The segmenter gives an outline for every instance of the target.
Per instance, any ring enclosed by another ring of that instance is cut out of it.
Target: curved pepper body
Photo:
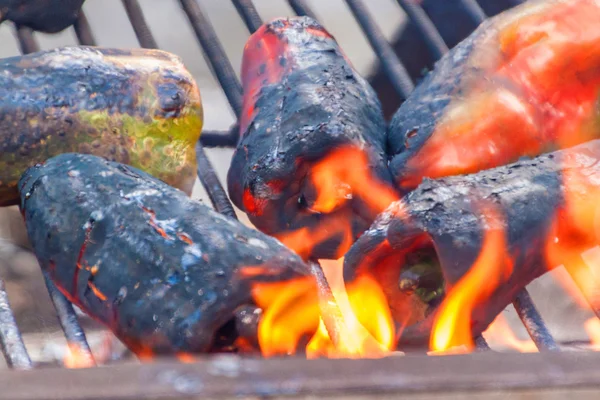
[[[600,5],[592,0],[535,0],[508,10],[484,22],[477,30],[440,60],[436,66],[395,114],[388,131],[390,169],[399,187],[407,192],[418,185],[424,177],[437,178],[452,175],[471,173],[516,161],[522,157],[533,157],[543,153],[575,145],[600,136],[598,101],[600,97],[600,34],[597,21],[600,16]]]
[[[496,228],[500,231],[504,245],[495,247],[488,262],[485,277],[476,282],[477,287],[491,286],[492,290],[480,299],[472,311],[471,322],[473,337],[483,331],[526,285],[549,270],[570,263],[574,254],[578,257],[587,250],[597,247],[600,242],[600,227],[597,223],[600,212],[596,199],[600,191],[600,139],[566,149],[469,175],[448,177],[435,180],[426,179],[413,191],[389,207],[353,246],[345,257],[344,274],[347,284],[363,273],[373,273],[380,282],[389,299],[396,321],[405,325],[408,313],[418,310],[421,316],[407,325],[400,343],[427,344],[438,306],[420,310],[412,294],[401,291],[398,282],[402,272],[409,267],[411,255],[430,250],[437,260],[447,289],[453,287],[470,272],[483,252],[483,245],[492,225],[486,219],[491,209],[498,215]],[[507,264],[497,275],[489,264],[496,260]]]
[[[62,154],[28,170],[20,180],[21,208],[32,245],[43,270],[48,273],[61,292],[88,314],[111,329],[130,349],[139,354],[158,353],[203,352],[211,349],[216,331],[232,319],[237,308],[252,303],[250,283],[265,281],[281,281],[308,274],[308,269],[300,258],[274,239],[218,213],[140,170],[91,155]]]
[[[376,213],[364,206],[357,207],[358,197],[351,201],[340,201],[337,207],[315,210],[314,200],[317,196],[313,179],[313,166],[333,152],[344,147],[358,149],[367,159],[365,168],[358,166],[358,162],[345,165],[345,171],[365,169],[382,182],[391,182],[385,159],[385,125],[379,100],[371,87],[353,68],[332,36],[318,22],[306,17],[273,20],[252,35],[245,46],[242,69],[244,96],[243,112],[240,119],[240,138],[228,175],[228,189],[233,202],[248,214],[251,221],[261,230],[269,234],[276,235],[324,223],[331,218],[340,218],[352,225],[352,236],[356,237],[369,225]],[[338,242],[331,245],[317,246],[310,255],[321,258],[339,257]]]
[[[199,90],[194,80],[179,58],[169,53],[157,50],[125,50],[88,47],[73,47],[41,52],[0,60],[0,206],[18,204],[17,181],[27,168],[58,154],[72,152],[93,154],[139,168],[190,194],[196,178],[195,145],[202,129],[203,113]]]

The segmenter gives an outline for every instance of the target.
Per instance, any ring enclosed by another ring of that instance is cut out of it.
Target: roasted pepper
[[[61,153],[73,152],[94,154],[139,168],[190,194],[196,178],[195,146],[202,127],[203,113],[199,91],[194,80],[179,58],[169,53],[157,50],[125,50],[88,47],[68,47],[4,59],[0,65],[0,206],[18,204],[17,181],[28,167]]]

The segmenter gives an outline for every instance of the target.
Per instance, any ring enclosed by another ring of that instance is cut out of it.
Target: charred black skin
[[[451,49],[473,32],[478,26],[477,21],[470,17],[459,0],[421,0],[419,3],[427,15],[435,25],[446,45]],[[402,61],[409,74],[417,84],[421,82],[437,61],[424,40],[422,35],[413,22],[409,19],[396,33],[392,42],[393,49]],[[385,72],[380,65],[369,79],[369,81],[377,93],[382,103],[385,118],[390,119],[396,112],[403,101],[390,83]],[[478,0],[477,2],[489,18],[516,5],[520,1],[510,0]]]
[[[387,141],[390,171],[396,182],[401,182],[405,174],[409,175],[413,172],[407,168],[407,163],[411,157],[418,153],[434,132],[438,121],[445,113],[446,108],[450,103],[451,99],[459,94],[464,78],[474,79],[474,72],[467,62],[475,49],[478,41],[494,21],[488,19],[472,34],[453,48],[435,64],[435,70],[427,75],[395,113],[388,127]],[[480,71],[478,75],[483,79],[486,71]],[[411,187],[404,187],[405,192],[410,191]]]
[[[26,26],[34,30],[46,33],[57,33],[72,25],[78,17],[82,6],[85,0],[0,0],[0,20],[9,20],[18,25]]]
[[[327,32],[317,22],[307,17],[299,17],[286,20],[276,20],[268,25],[267,34],[277,35],[281,41],[296,44],[298,49],[289,59],[281,58],[282,65],[294,65],[277,83],[263,85],[255,98],[255,112],[235,151],[228,174],[228,191],[235,205],[248,213],[250,219],[257,228],[270,235],[278,235],[305,227],[315,227],[326,219],[349,216],[353,234],[355,238],[369,226],[377,214],[356,197],[344,207],[328,214],[310,212],[305,200],[315,196],[307,177],[313,164],[337,148],[354,145],[363,147],[369,158],[369,168],[380,182],[392,183],[386,162],[385,125],[379,100],[371,87],[351,66],[332,37],[306,34],[307,28]],[[311,256],[317,258],[338,258],[341,238],[334,238],[315,247]],[[243,197],[246,190],[267,204],[262,215],[252,214],[244,205]],[[268,182],[280,182],[279,192],[274,194]]]
[[[250,283],[258,281],[282,281],[309,273],[303,261],[277,241],[216,212],[200,203],[192,200],[183,192],[173,188],[137,169],[90,155],[68,153],[51,158],[44,164],[29,168],[20,181],[21,208],[33,248],[43,270],[48,272],[59,289],[85,312],[107,326],[135,353],[203,352],[210,349],[215,332],[231,319],[239,306],[251,304]],[[259,272],[250,277],[242,274],[244,267],[256,267]]]
[[[470,175],[456,176],[435,180],[426,179],[413,191],[400,201],[393,204],[352,247],[345,257],[344,278],[347,284],[362,273],[378,274],[378,268],[395,268],[398,276],[402,267],[403,254],[410,251],[419,238],[423,237],[434,247],[447,285],[452,285],[467,273],[481,251],[484,232],[480,205],[482,201],[495,206],[502,214],[508,252],[514,261],[513,273],[497,287],[489,299],[475,308],[472,318],[473,335],[483,332],[498,314],[515,298],[516,294],[530,282],[555,266],[548,265],[544,258],[545,244],[556,214],[564,205],[564,190],[562,174],[567,168],[574,168],[586,176],[600,173],[600,140],[594,140],[574,147]],[[427,345],[435,313],[433,309],[426,319],[407,328],[401,338],[400,345]],[[394,282],[380,282],[387,287],[388,300],[399,294],[393,291]],[[404,217],[397,217],[401,209]]]
[[[150,49],[115,49],[83,46],[58,48],[0,60],[0,207],[19,204],[17,182],[26,169],[55,155],[72,152],[92,154],[139,168],[177,188],[190,194],[196,178],[196,161],[194,147],[200,135],[203,113],[199,90],[192,76],[177,56],[163,51]]]

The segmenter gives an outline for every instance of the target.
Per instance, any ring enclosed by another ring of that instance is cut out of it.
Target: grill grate
[[[236,116],[240,115],[242,108],[242,87],[210,21],[206,16],[197,0],[179,0],[201,46],[208,62]],[[414,88],[414,83],[400,60],[361,0],[344,0],[349,8],[377,56],[384,72],[401,99],[405,99]],[[238,127],[235,123],[228,132],[205,131],[197,145],[198,169],[199,179],[207,192],[213,205],[218,212],[236,218],[235,211],[206,154],[203,147],[235,147],[238,137]],[[3,281],[0,279],[0,343],[9,368],[32,369],[33,365],[23,341],[8,300]],[[80,354],[94,362],[84,331],[80,326],[72,305],[57,289],[46,275],[46,284],[70,349],[76,347]],[[524,289],[513,302],[513,306],[531,338],[540,351],[558,351],[559,347],[549,331],[526,289]],[[439,31],[418,3],[410,0],[396,0],[416,27],[423,38],[431,55],[437,59],[447,52],[448,48]],[[148,48],[158,48],[157,43],[145,20],[142,9],[137,0],[121,0],[141,47]],[[251,0],[233,0],[231,1],[251,34],[262,25],[262,21]],[[82,12],[73,27],[79,43],[83,45],[97,45],[86,17]],[[478,25],[486,19],[486,15],[476,0],[458,0],[456,5],[473,21]],[[25,54],[38,51],[39,47],[29,28],[14,26],[21,51]],[[315,14],[304,0],[287,0],[296,14],[316,18]],[[491,350],[484,338],[479,335],[475,340],[478,350],[485,351]],[[596,315],[600,318],[600,309],[587,299]],[[518,5],[522,0],[510,0],[511,5]]]

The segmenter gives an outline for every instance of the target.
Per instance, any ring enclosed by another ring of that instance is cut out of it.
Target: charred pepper
[[[339,186],[341,194],[325,207],[316,204],[320,194],[315,183],[314,166],[331,153],[342,148],[353,148],[367,158],[364,167],[357,161],[343,162],[341,173],[359,173],[364,170],[380,182],[392,183],[385,160],[385,123],[377,96],[368,83],[356,72],[332,35],[317,22],[306,16],[274,20],[264,25],[249,38],[244,49],[242,76],[244,95],[243,112],[240,119],[240,141],[234,154],[228,174],[228,189],[233,202],[248,215],[253,224],[265,233],[278,236],[304,228],[325,224],[336,218],[350,225],[351,235],[354,239],[370,224],[378,212],[363,202],[343,179],[330,184]],[[333,237],[320,243],[307,255],[320,258],[338,258],[344,251],[341,238]]]
[[[37,31],[48,33],[57,33],[72,25],[78,17],[82,6],[85,0],[0,0],[0,21],[9,20],[18,25],[26,26]]]
[[[487,263],[500,262],[507,264],[496,273],[490,271],[475,286],[482,286],[497,280],[492,291],[478,302],[472,312],[472,336],[482,332],[526,285],[549,270],[560,265],[567,266],[587,251],[598,247],[600,240],[598,196],[600,192],[600,139],[566,149],[469,175],[448,177],[435,180],[426,179],[413,191],[389,207],[355,243],[345,257],[344,276],[347,285],[363,274],[370,274],[378,280],[387,296],[396,321],[405,327],[400,344],[427,344],[438,306],[451,288],[467,275],[482,252],[483,245],[490,232],[499,230],[503,245],[493,249]],[[493,227],[488,220],[490,208],[499,216]]]
[[[58,154],[72,152],[94,154],[139,168],[190,194],[196,178],[195,145],[202,129],[203,113],[199,90],[193,78],[177,56],[158,50],[127,50],[86,47],[68,47],[0,60],[0,206],[18,204],[17,181],[27,168]]]
[[[211,349],[216,331],[234,318],[234,314],[239,307],[252,303],[251,283],[282,281],[310,273],[300,258],[274,239],[220,214],[140,170],[95,156],[69,153],[60,155],[27,170],[20,181],[21,208],[33,248],[43,270],[47,272],[62,293],[88,314],[111,329],[136,354],[191,352],[203,352]]]
[[[600,98],[600,31],[597,22],[600,17],[600,4],[593,0],[533,0],[508,10],[484,22],[479,28],[442,58],[396,113],[388,129],[388,146],[390,169],[398,186],[407,192],[418,185],[424,177],[435,178],[458,174],[472,173],[516,161],[523,156],[530,157],[582,143],[600,136],[598,102]]]

